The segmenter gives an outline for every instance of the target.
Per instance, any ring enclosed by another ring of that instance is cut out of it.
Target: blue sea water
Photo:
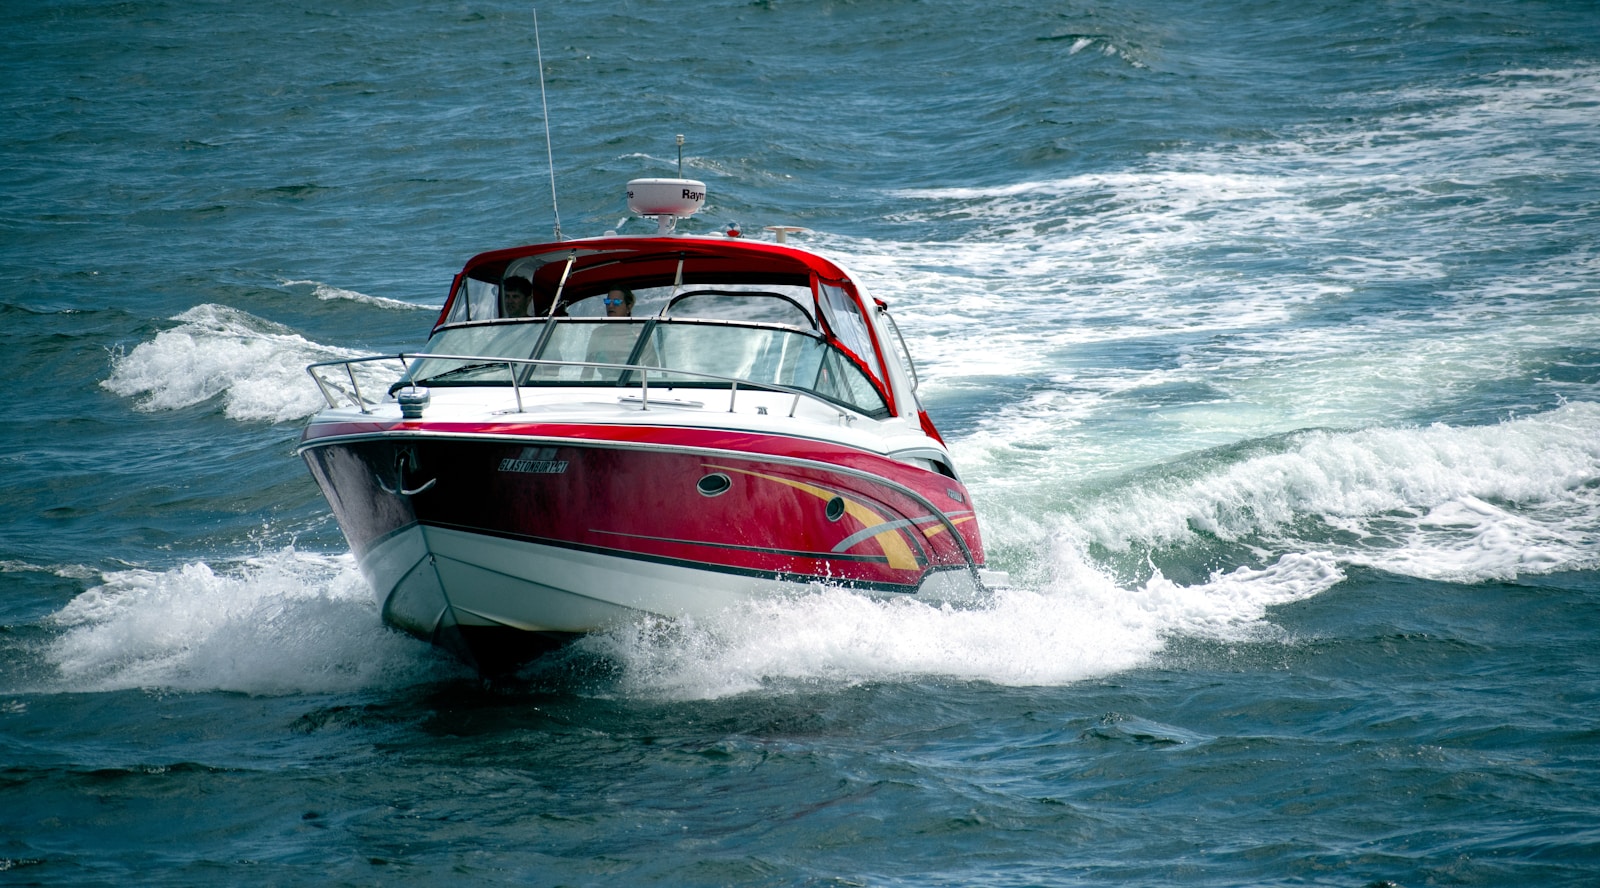
[[[1600,883],[1600,9],[1588,0],[1262,3],[1258,0],[564,2],[538,10],[561,227],[569,236],[644,229],[625,215],[622,183],[639,176],[684,172],[709,184],[708,210],[688,227],[799,225],[893,305],[983,521],[991,559],[1016,585],[979,610],[876,603],[834,590],[673,626],[643,624],[592,637],[508,682],[487,686],[429,647],[387,629],[293,443],[319,400],[306,363],[417,347],[468,255],[551,237],[554,226],[532,5],[485,0],[304,2],[13,0],[0,9],[0,352],[12,413],[0,445],[0,883],[54,885],[1581,885]]]

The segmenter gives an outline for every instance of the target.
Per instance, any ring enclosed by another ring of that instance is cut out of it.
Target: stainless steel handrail
[[[344,392],[334,387],[348,399],[363,413],[371,412],[360,392],[359,384],[356,380],[352,365],[363,363],[391,360],[400,360],[402,367],[402,373],[409,368],[404,354],[382,355],[314,363],[306,367],[306,371],[313,379],[330,407],[339,407],[341,402],[330,393],[330,385],[316,373],[317,368],[332,367],[343,367],[351,385],[352,392]]]
[[[355,393],[340,392],[363,413],[371,412],[367,402],[361,395],[350,365],[386,360],[399,360],[404,368],[409,368],[409,360],[447,360],[483,364],[504,364],[507,369],[519,413],[525,412],[516,367],[520,365],[588,368],[640,373],[641,410],[649,410],[649,377],[651,373],[678,375],[727,384],[730,389],[730,413],[735,410],[740,385],[795,395],[788,417],[795,417],[801,398],[809,398],[833,410],[849,422],[855,419],[849,412],[813,391],[785,385],[681,369],[641,365],[542,359],[524,359],[493,356],[441,354],[433,353],[401,353],[393,355],[383,355],[315,363],[306,367],[330,407],[339,407],[341,402],[329,392],[329,385],[316,371],[321,368],[343,367]],[[416,384],[426,385],[426,379]]]

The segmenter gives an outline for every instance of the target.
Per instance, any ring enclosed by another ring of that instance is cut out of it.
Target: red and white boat
[[[330,405],[311,419],[299,447],[381,603],[386,622],[455,651],[488,671],[516,664],[574,636],[645,616],[707,615],[748,599],[831,585],[875,596],[969,598],[992,582],[970,498],[938,433],[917,400],[915,371],[887,308],[831,259],[779,242],[672,234],[676,221],[700,208],[705,186],[690,179],[630,182],[630,209],[658,220],[658,233],[559,241],[480,253],[460,271],[423,352],[308,367]],[[518,298],[524,280],[532,285],[531,307]]]

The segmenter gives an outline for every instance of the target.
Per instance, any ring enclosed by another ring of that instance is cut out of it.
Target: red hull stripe
[[[752,546],[630,533],[593,529],[589,532],[603,535],[717,549],[731,551],[756,552],[822,560],[845,560],[869,563],[888,563],[888,557],[879,555],[846,554],[839,550],[828,552],[780,549],[766,546]],[[630,550],[611,550],[615,554],[632,555]]]

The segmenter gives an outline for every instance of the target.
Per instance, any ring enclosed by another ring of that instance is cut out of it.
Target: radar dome
[[[706,194],[706,184],[697,180],[662,178],[644,178],[630,181],[627,186],[628,209],[637,216],[685,218],[694,215],[703,205]]]

